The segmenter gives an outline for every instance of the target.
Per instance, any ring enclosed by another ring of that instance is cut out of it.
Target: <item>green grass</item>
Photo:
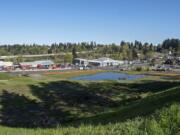
[[[100,114],[95,116],[96,117],[91,117],[85,120],[88,123],[99,123],[100,121],[101,125],[103,123],[113,122],[124,121],[128,119],[135,118],[133,117],[145,116],[155,112],[157,108],[159,109],[163,107],[164,106],[171,104],[175,102],[180,102],[180,87],[175,87],[177,88],[170,89],[162,92],[158,92],[158,93],[143,99],[139,100],[136,101],[124,107],[121,107],[112,112]]]
[[[9,80],[9,79],[13,77],[6,73],[0,73],[0,81],[3,80]]]
[[[102,124],[96,125],[92,125],[94,124],[88,125],[82,124],[77,127],[71,126],[66,127],[60,126],[55,127],[57,128],[49,129],[43,129],[37,128],[33,129],[15,128],[3,127],[2,125],[0,128],[0,134],[5,135],[101,135],[99,134],[106,135],[157,135],[179,135],[180,131],[179,129],[180,125],[180,104],[172,104],[171,106],[163,108],[164,109],[158,110],[155,113],[149,117],[137,117],[131,120],[127,120],[126,122],[118,123],[109,123],[105,125],[100,125]]]
[[[32,134],[43,135],[48,135],[89,134],[97,135],[102,134],[114,134],[141,135],[148,134],[157,135],[161,134],[164,135],[168,134],[176,135],[180,135],[180,82],[173,79],[173,76],[167,80],[157,76],[153,77],[153,76],[138,80],[132,81],[102,81],[98,82],[78,81],[61,80],[70,77],[71,74],[66,73],[55,75],[55,77],[43,74],[41,79],[39,80],[32,77],[13,77],[7,74],[0,74],[0,76],[6,76],[6,81],[0,81],[0,118],[1,122],[0,131],[0,135],[28,135]],[[71,75],[74,76],[79,75],[76,73]],[[81,75],[86,74],[84,71]]]

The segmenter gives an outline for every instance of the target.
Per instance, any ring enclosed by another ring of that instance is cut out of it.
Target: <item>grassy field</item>
[[[161,74],[151,74],[151,76],[142,79],[131,81],[101,81],[97,82],[79,81],[69,81],[68,78],[74,77],[80,75],[88,75],[104,71],[98,70],[100,71],[82,71],[62,72],[54,73],[52,72],[39,75],[23,76],[14,76],[4,73],[0,74],[0,131],[0,135],[28,135],[32,134],[39,135],[67,135],[72,134],[89,135],[110,134],[114,135],[125,134],[130,135],[135,134],[142,135],[146,134],[151,135],[164,135],[168,134],[175,135],[180,135],[180,79],[178,74],[169,75]]]

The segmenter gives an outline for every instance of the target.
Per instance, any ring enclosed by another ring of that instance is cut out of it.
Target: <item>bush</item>
[[[142,71],[143,70],[142,67],[138,67],[137,66],[136,71]]]

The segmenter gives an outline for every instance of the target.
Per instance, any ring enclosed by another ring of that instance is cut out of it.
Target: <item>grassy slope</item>
[[[103,123],[124,121],[128,119],[133,119],[131,118],[145,116],[149,114],[153,113],[157,110],[155,109],[160,109],[165,106],[169,105],[176,102],[180,102],[180,87],[176,87],[176,88],[169,89],[165,91],[161,92],[158,93],[143,99],[136,101],[129,105],[119,109],[113,112],[100,114],[95,116],[95,117],[86,118],[85,122],[88,123],[99,123],[103,124]]]
[[[4,127],[0,127],[0,134],[5,135],[25,135],[23,134],[29,135],[33,134],[42,135],[67,135],[72,134],[72,135],[76,134],[80,135],[80,134],[84,135],[85,134],[91,134],[95,135],[104,134],[111,135],[109,134],[116,135],[125,134],[142,135],[146,134],[155,135],[165,135],[169,134],[174,135],[179,135],[180,131],[179,129],[180,123],[180,104],[178,103],[172,103],[172,105],[169,104],[170,106],[157,111],[150,117],[146,117],[142,116],[140,117],[136,117],[130,120],[126,120],[125,122],[120,122],[112,123],[111,119],[112,120],[117,119],[117,120],[121,119],[122,113],[124,111],[128,112],[127,116],[132,109],[134,109],[134,106],[129,106],[126,108],[131,108],[130,110],[122,109],[113,114],[111,113],[102,116],[100,119],[100,117],[96,118],[96,122],[99,118],[99,121],[103,121],[104,123],[103,119],[109,120],[110,123],[104,124],[100,124],[96,125],[91,120],[92,123],[86,124],[88,123],[82,124],[82,123],[77,127],[72,126],[62,127],[60,126],[56,128],[50,129],[38,129],[40,128],[34,129],[12,128]],[[179,93],[179,89],[172,89],[172,91],[170,90],[164,93],[159,94],[156,98],[156,102],[159,96],[162,100],[169,98],[172,98],[170,92],[178,94]],[[135,111],[141,113],[142,109],[142,105],[143,104],[149,105],[150,103],[154,102],[153,99],[144,99],[143,103],[138,105],[135,106],[140,108]],[[152,104],[149,108],[151,113],[151,110]],[[149,112],[147,108],[146,112]]]
[[[50,129],[26,129],[17,127],[17,128],[0,127],[0,134],[15,135],[28,134],[26,135],[35,134],[46,135],[67,134],[134,134],[178,134],[180,133],[178,127],[180,127],[180,107],[179,103],[180,95],[180,88],[178,82],[174,83],[174,81],[166,80],[162,81],[142,80],[129,83],[104,82],[96,83],[90,83],[85,82],[79,83],[74,83],[65,82],[61,83],[57,82],[58,75],[56,78],[56,82],[54,83],[49,82],[49,79],[35,80],[30,78],[24,77],[16,78],[12,78],[8,76],[8,82],[0,82],[0,91],[2,92],[3,89],[11,93],[16,93],[16,95],[8,99],[9,104],[15,106],[21,103],[21,108],[25,108],[23,111],[27,112],[26,107],[33,107],[34,101],[29,99],[36,99],[40,98],[43,99],[41,93],[35,95],[32,92],[32,88],[33,90],[37,89],[39,91],[47,89],[45,92],[51,91],[53,92],[57,91],[54,89],[61,90],[63,92],[68,90],[71,93],[63,93],[70,97],[70,99],[74,97],[82,99],[84,95],[77,97],[76,93],[78,93],[78,87],[81,94],[85,90],[94,91],[98,96],[102,97],[106,97],[119,104],[115,107],[109,107],[105,105],[102,108],[107,108],[107,110],[101,111],[101,105],[99,107],[99,112],[93,113],[88,117],[84,117],[85,116],[81,110],[78,114],[81,113],[83,117],[81,119],[72,123],[66,124],[61,127]],[[92,109],[98,106],[91,106],[94,102],[85,102]],[[71,103],[65,106],[65,110],[72,109]],[[104,98],[103,98],[94,104],[100,104],[104,103]],[[52,103],[57,104],[58,102],[51,100],[51,94],[48,98]],[[166,106],[169,108],[161,109],[160,112],[156,110]],[[155,112],[157,112],[152,118],[148,116]],[[71,100],[79,105],[79,101]],[[48,84],[41,85],[41,82],[45,82]],[[38,87],[28,87],[33,85],[34,86],[40,86],[41,88]],[[94,97],[89,96],[90,99],[94,99]],[[71,92],[75,89],[75,93]],[[139,93],[139,90],[144,91]],[[78,125],[78,128],[73,127]],[[63,102],[68,101],[64,99]],[[15,103],[11,104],[13,100]],[[58,95],[60,93],[54,93]],[[61,100],[58,97],[57,100]],[[74,87],[69,87],[69,85]],[[169,107],[172,103],[173,105]],[[74,108],[77,109],[77,106]],[[63,84],[67,83],[67,85]],[[9,106],[10,108],[13,106]]]

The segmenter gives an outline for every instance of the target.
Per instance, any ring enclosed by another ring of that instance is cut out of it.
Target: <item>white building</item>
[[[89,64],[89,60],[80,58],[75,58],[74,63],[76,64],[74,65],[81,66],[87,66]]]
[[[38,68],[40,66],[46,67],[47,68],[52,65],[54,64],[54,62],[50,60],[38,60],[40,61],[26,62],[21,62],[20,65],[23,69],[23,67],[26,68],[28,67],[29,68]]]
[[[0,67],[4,67],[4,68],[8,67],[12,67],[13,66],[13,62],[10,62],[0,61]]]
[[[178,59],[176,60],[180,61],[180,56],[175,58]]]
[[[103,57],[102,58],[90,60],[78,58],[75,59],[75,63],[76,65],[85,66],[89,65],[94,66],[106,67],[107,66],[115,66],[124,64],[124,61],[114,60],[109,58]]]

